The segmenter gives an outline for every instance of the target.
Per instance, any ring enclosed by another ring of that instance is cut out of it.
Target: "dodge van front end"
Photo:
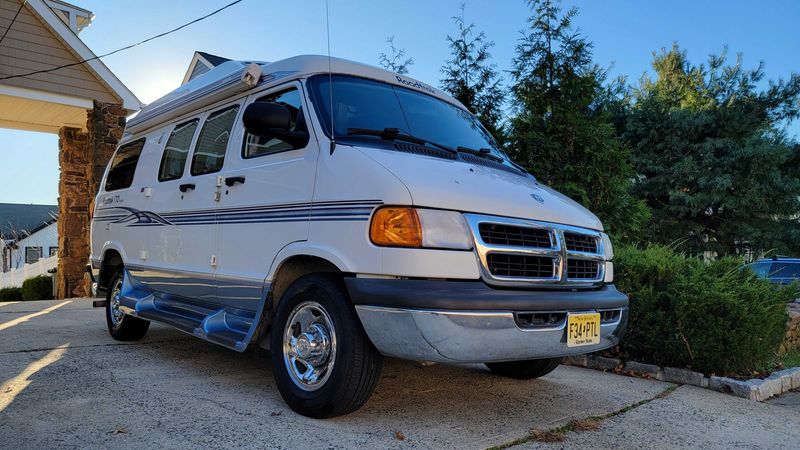
[[[626,330],[629,299],[612,285],[613,271],[611,243],[604,233],[584,228],[529,220],[474,214],[454,213],[462,216],[481,275],[481,280],[416,279],[368,276],[349,278],[345,281],[359,317],[371,341],[385,355],[409,359],[441,362],[478,363],[554,358],[597,351],[616,345]],[[449,241],[460,242],[458,226],[450,223]],[[449,235],[443,229],[432,234]]]

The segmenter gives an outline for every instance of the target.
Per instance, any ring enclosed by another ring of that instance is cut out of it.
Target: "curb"
[[[620,359],[589,355],[579,355],[564,358],[563,364],[605,371],[611,371],[627,375],[647,378],[684,385],[690,385],[713,390],[735,396],[761,402],[794,389],[800,389],[800,366],[775,372],[766,378],[760,379],[738,380],[730,378],[714,376],[707,377],[701,373],[679,368],[663,367],[631,361],[623,363]]]

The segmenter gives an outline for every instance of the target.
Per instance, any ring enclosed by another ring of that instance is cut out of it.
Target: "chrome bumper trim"
[[[523,329],[518,326],[511,311],[443,311],[393,308],[358,305],[356,311],[371,341],[383,355],[406,359],[455,363],[479,363],[548,358],[590,353],[616,345],[624,332],[627,322],[628,309],[623,307],[619,319],[615,322],[601,324],[600,344],[567,348],[565,328]]]

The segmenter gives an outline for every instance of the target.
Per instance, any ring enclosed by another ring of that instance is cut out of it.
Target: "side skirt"
[[[263,296],[256,312],[233,307],[226,307],[206,302],[153,291],[137,281],[127,270],[124,271],[123,284],[120,299],[120,309],[127,314],[172,326],[186,333],[239,352],[243,352],[251,341],[258,326],[258,319],[261,317],[269,287],[265,286]]]

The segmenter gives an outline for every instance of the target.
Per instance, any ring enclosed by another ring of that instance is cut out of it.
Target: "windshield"
[[[331,109],[330,78],[333,84],[335,135],[337,141],[346,141],[353,130],[362,129],[375,130],[396,129],[400,132],[433,143],[453,148],[464,147],[476,150],[485,149],[507,161],[508,157],[499,149],[494,139],[471,113],[432,96],[413,90],[381,82],[345,75],[318,75],[309,79],[308,83],[314,99],[314,104],[327,134],[330,138]],[[380,136],[368,137],[358,136],[362,143],[364,139],[381,140]]]

